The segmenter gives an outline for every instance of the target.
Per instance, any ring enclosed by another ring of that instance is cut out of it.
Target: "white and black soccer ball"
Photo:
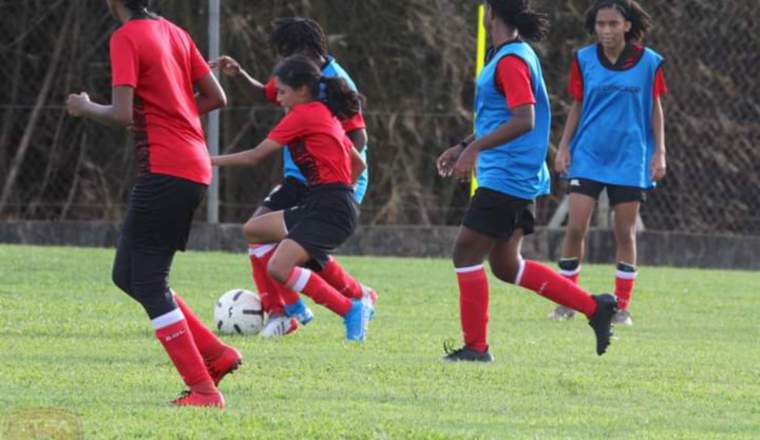
[[[225,334],[252,335],[260,332],[265,321],[265,318],[260,299],[257,293],[242,289],[233,289],[223,294],[217,302],[214,311],[214,319],[218,332]]]

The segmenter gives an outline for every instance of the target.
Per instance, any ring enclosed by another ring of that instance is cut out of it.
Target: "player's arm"
[[[72,116],[86,118],[94,120],[102,124],[125,127],[132,125],[133,121],[133,109],[134,91],[132,87],[126,86],[117,86],[112,89],[112,103],[108,105],[104,105],[95,103],[90,100],[89,95],[85,92],[69,95],[66,104],[68,113]]]
[[[557,154],[555,158],[555,171],[559,173],[564,173],[569,167],[571,158],[570,157],[569,146],[574,136],[578,126],[582,109],[582,103],[575,100],[573,100],[563,130],[562,136],[558,148]]]
[[[196,102],[199,114],[203,115],[219,108],[225,107],[227,104],[227,98],[225,93],[215,76],[210,72],[195,83],[198,90],[198,94],[196,94]]]
[[[252,149],[237,153],[215,156],[211,157],[212,166],[225,167],[235,166],[240,167],[254,167],[267,157],[283,148],[283,145],[271,139],[267,138],[256,147]]]
[[[210,62],[210,66],[213,68],[219,67],[223,74],[233,79],[244,91],[249,97],[255,100],[266,100],[265,85],[249,74],[236,60],[229,56],[225,55],[217,59]]]
[[[347,135],[353,144],[356,150],[360,153],[365,149],[368,139],[366,129],[358,129],[348,132]]]
[[[350,154],[352,174],[352,183],[356,183],[361,175],[367,168],[366,163],[361,156],[359,152],[356,148],[351,148]]]
[[[653,115],[652,116],[652,125],[654,133],[655,143],[655,151],[652,160],[652,168],[651,172],[653,181],[659,181],[666,175],[666,153],[664,121],[664,112],[660,95],[655,98]]]

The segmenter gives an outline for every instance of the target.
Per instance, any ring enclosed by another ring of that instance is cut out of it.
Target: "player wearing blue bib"
[[[453,260],[460,290],[460,316],[465,347],[454,350],[447,346],[444,361],[492,362],[487,336],[489,289],[483,262],[488,257],[492,271],[498,279],[532,290],[553,301],[586,314],[597,337],[596,352],[603,355],[610,341],[611,320],[616,310],[616,301],[612,295],[592,296],[549,268],[536,262],[523,260],[520,252],[524,235],[532,233],[534,228],[533,199],[549,193],[549,174],[546,166],[551,118],[549,101],[538,56],[524,40],[538,41],[544,37],[548,24],[546,16],[530,10],[527,0],[487,0],[485,23],[493,48],[489,52],[485,66],[476,82],[475,117],[475,132],[459,145],[449,148],[437,160],[439,175],[467,178],[475,167],[479,186],[466,212],[455,244]]]
[[[352,79],[333,57],[328,55],[327,39],[320,25],[314,20],[298,17],[277,19],[269,41],[279,57],[285,58],[297,54],[304,55],[321,68],[323,78],[338,77],[344,79],[353,92],[357,89]],[[254,279],[262,299],[262,308],[271,316],[260,334],[265,337],[282,336],[291,333],[310,321],[313,315],[301,300],[296,307],[286,307],[282,297],[291,297],[293,293],[267,275],[265,263],[275,250],[277,243],[249,246],[249,253]],[[260,216],[279,211],[283,211],[301,205],[307,194],[306,178],[303,171],[295,164],[288,148],[283,148],[283,181],[269,195],[244,226],[243,230],[247,238],[252,235],[253,220]],[[348,274],[334,258],[330,257],[324,267],[314,267],[315,273],[348,298],[353,299],[364,299],[374,305],[377,295],[374,290],[362,284]],[[276,105],[280,105],[275,78],[264,85],[246,72],[237,61],[228,56],[223,56],[211,64],[219,66],[225,74],[239,80],[242,86],[255,98],[263,98]],[[340,121],[345,132],[362,158],[366,161],[367,135],[363,116],[360,112],[353,116]],[[366,192],[369,175],[364,171],[353,189],[354,199],[360,204]]]
[[[585,238],[596,201],[601,191],[605,189],[615,213],[614,233],[617,245],[617,270],[614,291],[619,300],[619,310],[614,319],[615,323],[633,325],[628,309],[636,276],[636,223],[641,202],[645,201],[645,196],[666,173],[666,152],[664,136],[664,115],[660,97],[667,92],[663,72],[663,57],[640,43],[652,24],[651,18],[635,0],[599,0],[591,7],[586,16],[586,29],[597,37],[597,42],[578,51],[571,67],[569,90],[573,100],[555,162],[556,171],[570,181],[569,218],[559,265],[561,274],[577,284],[579,278]],[[560,320],[572,317],[574,312],[560,306],[549,315],[551,319]]]

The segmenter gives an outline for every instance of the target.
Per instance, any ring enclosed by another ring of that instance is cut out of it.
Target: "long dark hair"
[[[325,78],[315,63],[307,57],[299,54],[291,56],[283,60],[274,70],[274,75],[284,84],[295,89],[305,86],[309,87],[312,95],[315,99],[321,99],[334,115],[340,119],[348,119],[359,113],[364,102],[363,97],[351,89],[344,79],[335,77]]]
[[[270,36],[270,43],[275,49],[279,56],[287,57],[299,53],[303,53],[313,58],[326,57],[328,52],[327,39],[323,30],[317,22],[309,18],[297,17],[288,17],[286,18],[280,18],[274,21],[274,29]]]
[[[529,4],[529,0],[486,0],[497,17],[498,17],[505,23],[517,29],[521,37],[533,41],[540,41],[545,38],[549,28],[549,20],[546,14],[537,12],[531,9]]]
[[[150,10],[151,0],[124,0],[124,5],[132,14],[133,18],[143,18],[147,17],[151,18],[155,18],[158,16]]]
[[[585,17],[587,31],[593,35],[595,30],[597,15],[601,9],[612,8],[618,11],[627,20],[631,23],[631,28],[625,35],[626,41],[641,42],[653,26],[653,20],[650,14],[646,12],[640,4],[635,0],[597,0],[587,12]]]

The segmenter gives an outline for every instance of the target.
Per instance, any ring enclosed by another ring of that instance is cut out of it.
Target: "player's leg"
[[[463,348],[446,347],[446,354],[442,360],[449,362],[465,361],[486,362],[491,362],[493,358],[489,351],[487,337],[489,298],[489,288],[486,274],[483,263],[485,259],[495,242],[494,238],[463,225],[460,229],[455,242],[453,254],[453,261],[459,289],[460,322],[464,343]]]
[[[313,252],[309,252],[299,243],[291,239],[285,239],[278,246],[268,265],[269,275],[295,292],[302,292],[311,298],[317,303],[324,306],[343,318],[346,326],[346,336],[348,340],[364,341],[368,311],[361,300],[351,300],[340,294],[337,290],[307,268],[300,267],[314,259]],[[291,316],[297,316],[301,313],[302,303],[300,298],[295,302],[286,302],[286,312]]]
[[[568,220],[563,239],[561,257],[558,264],[560,274],[577,284],[580,278],[581,264],[585,251],[585,240],[590,224],[594,207],[600,193],[604,187],[602,184],[584,179],[573,179],[570,186]],[[548,316],[551,320],[564,320],[572,318],[575,314],[574,310],[558,305]]]
[[[616,254],[617,267],[615,281],[615,293],[618,298],[619,310],[615,318],[615,323],[632,326],[633,322],[628,309],[630,304],[637,274],[637,258],[636,225],[642,200],[644,196],[643,191],[637,188],[621,187],[615,187],[611,192],[611,202],[613,206],[615,215],[614,226],[614,233],[617,247]]]
[[[599,355],[603,354],[610,342],[611,330],[611,321],[616,309],[616,304],[614,296],[607,294],[596,296],[592,296],[579,286],[543,264],[530,260],[524,260],[521,255],[521,246],[523,238],[523,230],[518,228],[509,240],[502,241],[495,246],[490,255],[490,262],[494,275],[503,281],[521,286],[534,292],[560,305],[585,314],[589,319],[589,323],[594,330],[597,338],[596,350]]]

